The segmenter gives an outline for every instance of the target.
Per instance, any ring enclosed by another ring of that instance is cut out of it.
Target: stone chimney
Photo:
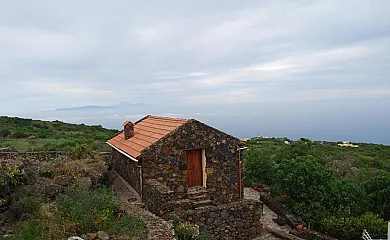
[[[124,131],[125,139],[129,139],[134,136],[134,123],[131,122],[131,121],[127,121],[123,123]]]

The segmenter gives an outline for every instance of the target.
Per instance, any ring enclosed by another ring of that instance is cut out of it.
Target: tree
[[[364,185],[368,194],[368,198],[370,206],[370,210],[376,213],[378,213],[386,220],[390,220],[390,173],[386,172],[382,172],[368,180]]]
[[[301,216],[304,220],[313,225],[318,224],[323,216],[323,212],[330,207],[329,204],[329,200],[332,190],[332,183],[335,177],[330,169],[326,166],[320,163],[311,155],[301,157],[297,157],[290,160],[285,160],[277,167],[275,183],[271,189],[274,194],[286,194],[285,203],[293,208],[294,212]]]
[[[275,164],[272,159],[271,153],[272,152],[258,149],[251,149],[247,151],[244,164],[245,170],[244,180],[247,184],[252,183],[259,184],[263,183],[264,184],[271,185],[273,182],[275,171]]]
[[[7,129],[1,129],[0,132],[0,137],[5,138],[9,136],[10,134],[11,136],[11,132]]]

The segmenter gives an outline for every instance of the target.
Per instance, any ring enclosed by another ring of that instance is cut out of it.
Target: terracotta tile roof
[[[188,121],[187,119],[179,118],[174,118],[149,115],[135,123],[134,128],[134,136],[131,138],[126,140],[123,131],[118,134],[109,140],[107,141],[112,145],[135,158],[139,157],[141,155],[141,151],[159,140],[163,137],[183,124]]]

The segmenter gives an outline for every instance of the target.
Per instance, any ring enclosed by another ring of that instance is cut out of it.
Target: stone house
[[[123,124],[124,130],[106,142],[113,148],[113,162],[114,168],[144,199],[144,185],[147,180],[154,180],[173,191],[172,195],[178,199],[188,199],[188,191],[192,188],[207,191],[210,198],[215,204],[221,204],[239,200],[242,196],[242,189],[241,182],[242,176],[241,155],[240,140],[193,119],[184,119],[153,116],[149,115],[134,123],[127,121]]]
[[[173,212],[185,217],[188,211],[203,211],[206,215],[209,211],[208,207],[212,208],[218,206],[220,210],[226,205],[231,213],[236,212],[242,218],[250,219],[252,222],[259,218],[258,212],[250,211],[248,217],[244,217],[240,207],[253,210],[253,207],[249,208],[252,203],[246,203],[242,205],[243,192],[242,179],[242,151],[246,148],[241,146],[240,140],[194,119],[174,118],[148,115],[134,123],[127,121],[123,124],[123,130],[106,142],[112,147],[112,166],[139,194],[148,210],[168,220]],[[252,226],[250,223],[244,226]]]

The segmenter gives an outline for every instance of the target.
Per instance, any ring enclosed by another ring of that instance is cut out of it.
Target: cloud
[[[368,98],[373,97],[380,98],[384,97],[386,98],[390,98],[390,88],[388,89],[342,89],[320,90],[314,90],[314,91],[298,93],[292,98],[298,100],[316,100],[333,99],[337,99],[342,100],[352,98]]]
[[[289,101],[307,96],[312,100],[317,96],[345,99],[345,97],[365,99],[374,96],[389,97],[386,93],[373,94],[379,89],[389,89],[390,59],[390,16],[386,11],[390,6],[388,1],[293,1],[218,1],[197,3],[172,0],[168,3],[120,1],[110,4],[99,1],[92,5],[71,0],[64,2],[39,1],[39,4],[10,2],[3,4],[0,13],[0,80],[3,91],[0,100],[9,103],[1,106],[1,112],[26,111],[26,102],[33,103],[36,110],[43,110],[73,106],[96,105],[111,105],[123,101],[169,106],[175,110],[182,106],[213,105],[238,102],[243,103],[255,103]],[[362,93],[350,92],[352,88]]]

